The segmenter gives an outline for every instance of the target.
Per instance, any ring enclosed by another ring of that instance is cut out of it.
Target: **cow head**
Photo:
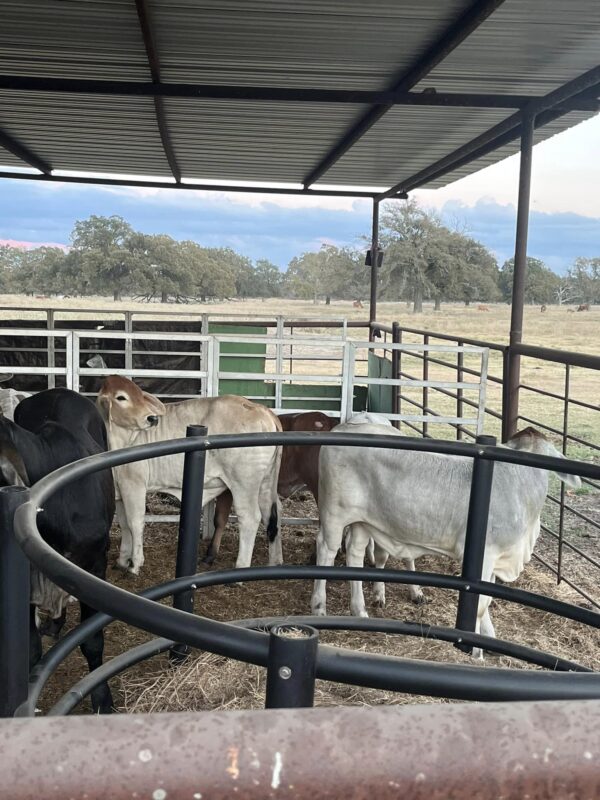
[[[110,376],[105,379],[98,395],[97,404],[107,426],[112,425],[132,431],[141,431],[155,427],[159,422],[159,418],[165,414],[166,409],[163,403],[151,394],[145,392],[131,380],[120,376]]]
[[[516,433],[506,444],[513,449],[524,451],[560,458],[564,458],[564,455],[558,451],[551,441],[542,433],[531,427],[528,427]],[[574,489],[578,489],[581,485],[581,481],[579,477],[574,475],[569,475],[557,472],[556,475],[567,486]]]

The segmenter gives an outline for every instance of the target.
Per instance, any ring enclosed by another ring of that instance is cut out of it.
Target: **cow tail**
[[[271,468],[265,477],[265,481],[268,485],[269,493],[272,501],[266,530],[269,542],[273,542],[277,537],[279,529],[279,500],[277,491],[282,454],[282,446],[273,447],[274,455],[271,464]]]
[[[271,511],[267,528],[267,533],[269,541],[272,542],[276,539],[278,532],[278,507],[276,502],[271,505]]]

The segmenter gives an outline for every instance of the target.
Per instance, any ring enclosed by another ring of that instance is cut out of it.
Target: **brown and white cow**
[[[318,469],[320,446],[285,445],[283,449],[278,484],[278,493],[281,498],[286,499],[296,491],[304,487],[308,488],[318,503]],[[327,432],[338,424],[337,420],[320,412],[282,414],[278,418],[284,431],[297,432]],[[232,508],[233,498],[230,491],[226,491],[217,498],[214,519],[215,529],[205,561],[209,564],[213,563],[219,552],[222,537]]]
[[[277,417],[269,410],[242,397],[196,398],[166,405],[128,379],[120,376],[109,376],[101,387],[97,402],[107,426],[109,448],[113,449],[184,437],[188,425],[206,425],[210,434],[276,432],[282,429]],[[282,564],[280,525],[280,503],[276,492],[281,455],[281,447],[259,446],[253,448],[216,450],[207,452],[203,499],[204,506],[228,489],[232,493],[238,517],[240,543],[236,567],[250,567],[255,538],[261,518],[266,528],[269,539],[269,564]],[[143,563],[143,533],[147,491],[160,491],[181,499],[184,454],[177,454],[120,466],[114,469],[117,492],[117,514],[122,536],[118,565],[137,575]]]

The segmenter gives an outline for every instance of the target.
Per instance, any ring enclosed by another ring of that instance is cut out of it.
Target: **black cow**
[[[83,396],[66,389],[53,389],[41,392],[22,401],[15,411],[15,423],[0,416],[0,480],[5,486],[20,482],[31,485],[58,468],[77,460],[106,450],[106,434],[103,422],[93,403]],[[38,518],[39,529],[45,541],[75,564],[101,579],[105,579],[110,530],[115,510],[113,477],[111,470],[105,470],[72,483],[49,498]],[[56,631],[60,630],[65,616],[64,605],[67,595],[32,567],[32,601],[30,623],[30,666],[37,662],[42,654],[41,639],[35,623],[35,604],[49,611]],[[104,638],[101,630],[80,646],[91,672],[102,664]],[[108,713],[112,708],[113,702],[108,685],[104,683],[92,692],[92,704],[95,712]],[[82,601],[80,605],[82,622],[91,616],[95,611]]]

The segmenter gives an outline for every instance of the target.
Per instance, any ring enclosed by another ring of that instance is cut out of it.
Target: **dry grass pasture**
[[[264,671],[200,653],[175,671],[162,656],[113,681],[120,709],[133,711],[261,707],[264,693]],[[289,318],[365,320],[368,311],[354,309],[351,302],[334,302],[330,305],[284,300],[246,301],[183,306],[113,302],[104,298],[55,300],[0,295],[0,319],[38,319],[48,304],[66,311],[84,308],[88,312],[75,314],[82,318],[101,308],[106,319],[121,310],[217,315],[271,319],[280,314]],[[498,636],[528,644],[600,669],[600,633],[542,613],[495,601],[492,610]],[[215,587],[197,593],[196,612],[222,620],[254,616],[309,613],[310,583],[297,581],[287,584],[273,582],[228,588]],[[405,327],[504,344],[508,342],[510,307],[492,304],[485,313],[475,306],[446,305],[437,313],[428,305],[422,314],[412,315],[404,304],[380,303],[377,318],[387,324],[395,320]],[[524,341],[535,345],[600,355],[600,307],[574,314],[566,307],[551,306],[542,314],[538,306],[525,308]],[[333,644],[409,657],[468,663],[469,658],[445,643],[396,636],[322,633],[322,640]],[[156,524],[147,527],[146,566],[138,579],[110,567],[109,580],[133,592],[168,579],[174,574],[176,525]],[[420,608],[411,605],[402,586],[388,586],[388,607],[382,612],[372,608],[370,613],[437,624],[452,624],[456,601],[451,592],[427,589],[428,603]],[[583,517],[600,521],[600,493],[585,485],[578,493],[568,495],[567,500],[581,516],[566,514],[566,540],[600,562],[599,534]],[[570,441],[567,452],[573,457],[599,462],[600,412],[570,406],[568,424],[570,434],[594,443],[595,449]],[[319,683],[316,703],[374,704],[424,701],[420,698]],[[522,360],[522,382],[557,395],[564,394],[565,370],[563,365],[527,358]],[[560,585],[537,561],[531,561],[516,585],[576,603],[586,604],[565,582]],[[520,413],[551,427],[561,428],[564,414],[562,401],[523,390]],[[599,601],[600,571],[582,561],[576,553],[566,548],[563,557],[564,573]],[[284,553],[287,563],[307,564],[314,541],[314,529],[288,525],[284,532]],[[600,371],[571,368],[571,396],[597,407],[600,401]],[[45,709],[83,673],[83,661],[77,653],[67,660],[49,686],[42,703]],[[149,638],[117,622],[107,630],[107,658]],[[329,586],[330,614],[348,614],[348,587],[342,583]],[[312,500],[302,494],[287,502],[286,513],[291,516],[315,516]],[[237,545],[235,530],[229,530],[217,568],[227,568],[234,564]],[[418,569],[455,572],[458,566],[439,558],[421,558]],[[454,411],[456,402],[431,391],[427,403],[439,413]],[[550,536],[541,537],[536,551],[554,564],[556,560],[556,543]],[[501,396],[499,386],[488,384],[487,406],[499,411]],[[452,380],[456,374],[453,369],[432,365],[428,377]],[[559,507],[547,502],[543,522],[556,528]],[[297,363],[293,370],[308,373],[327,369],[326,363]],[[258,537],[254,564],[267,563],[264,537]],[[405,357],[403,369],[419,377],[423,362]],[[447,438],[455,434],[450,427],[430,425],[429,434]],[[501,375],[500,356],[491,352],[489,374]],[[502,658],[487,658],[488,666],[520,666]],[[486,432],[498,434],[498,426],[492,418],[486,418]],[[351,338],[365,340],[364,331],[350,328]],[[111,558],[115,562],[118,534],[114,530]],[[404,342],[423,341],[419,335],[405,333]],[[152,499],[152,511],[167,507],[157,498]],[[310,333],[329,337],[332,331],[313,329]],[[76,624],[75,608],[69,610],[69,625]],[[422,399],[422,390],[411,390],[416,398]],[[1,309],[18,304],[19,312]]]

